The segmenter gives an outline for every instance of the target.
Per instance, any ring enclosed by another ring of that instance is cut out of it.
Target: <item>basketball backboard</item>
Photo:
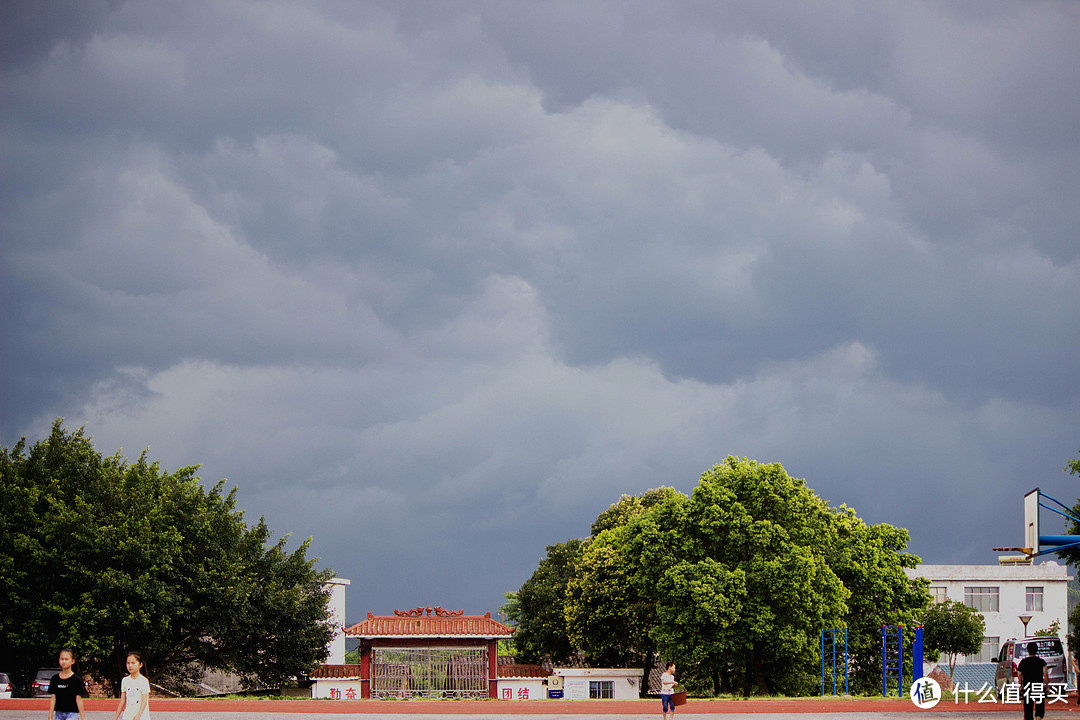
[[[994,548],[995,551],[1016,551],[1024,553],[1028,559],[1037,556],[1076,548],[1080,548],[1080,535],[1043,535],[1039,516],[1040,508],[1044,508],[1074,522],[1074,527],[1080,525],[1080,519],[1071,508],[1036,488],[1024,496],[1024,547],[1012,547]],[[1043,501],[1050,501],[1051,505]],[[1042,547],[1049,548],[1042,551]]]
[[[1024,532],[1023,545],[1028,555],[1038,554],[1040,545],[1039,511],[1040,501],[1040,490],[1037,488],[1024,495]]]

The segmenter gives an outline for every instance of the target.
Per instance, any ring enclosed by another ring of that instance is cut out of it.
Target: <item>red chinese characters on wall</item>
[[[525,687],[521,687],[516,690],[516,700],[528,700],[530,693],[529,688]],[[501,696],[503,700],[511,700],[515,699],[515,693],[513,689],[508,687],[502,688]]]
[[[329,695],[330,699],[337,700],[344,698],[350,700],[356,700],[360,698],[360,690],[350,686],[343,691],[339,688],[329,688]]]

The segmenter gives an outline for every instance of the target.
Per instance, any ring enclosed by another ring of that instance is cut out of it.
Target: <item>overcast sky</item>
[[[313,536],[312,553],[349,580],[348,620],[428,604],[480,613],[493,610],[533,572],[547,545],[587,535],[592,519],[620,496],[667,484],[690,493],[701,473],[730,454],[779,463],[834,505],[850,505],[864,520],[908,527],[913,551],[930,563],[994,563],[993,546],[1022,543],[1022,494],[1037,486],[1071,505],[1080,482],[1061,470],[1080,450],[1080,3],[1070,2],[352,2],[9,0],[0,7],[1,444],[43,438],[55,417],[88,429],[100,451],[137,458],[144,447],[169,470],[197,463],[206,485],[227,477],[252,523],[262,514],[276,535]]]

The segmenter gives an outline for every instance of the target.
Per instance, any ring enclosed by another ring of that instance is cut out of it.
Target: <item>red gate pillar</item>
[[[498,699],[497,675],[498,661],[498,640],[492,640],[488,642],[488,662],[489,698]]]
[[[361,649],[360,677],[361,689],[361,699],[370,699],[371,695],[371,660],[372,650],[370,644],[362,644]]]

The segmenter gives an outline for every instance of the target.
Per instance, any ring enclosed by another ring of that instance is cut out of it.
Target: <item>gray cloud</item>
[[[169,468],[200,462],[208,483],[224,476],[240,487],[240,504],[278,531],[315,536],[315,552],[353,582],[349,614],[432,602],[488,611],[529,575],[547,544],[587,533],[591,519],[620,495],[668,483],[689,492],[701,472],[730,453],[781,462],[831,502],[853,506],[866,520],[910,527],[913,549],[931,561],[986,562],[993,545],[1017,542],[1021,494],[1039,484],[1071,500],[1073,484],[1058,470],[1077,450],[1080,265],[1075,241],[1077,172],[1076,9],[1067,4],[771,4],[525,3],[204,4],[163,2],[94,5],[62,19],[13,5],[27,40],[3,53],[0,193],[3,441],[40,436],[57,415],[87,426],[104,452],[150,450]]]

